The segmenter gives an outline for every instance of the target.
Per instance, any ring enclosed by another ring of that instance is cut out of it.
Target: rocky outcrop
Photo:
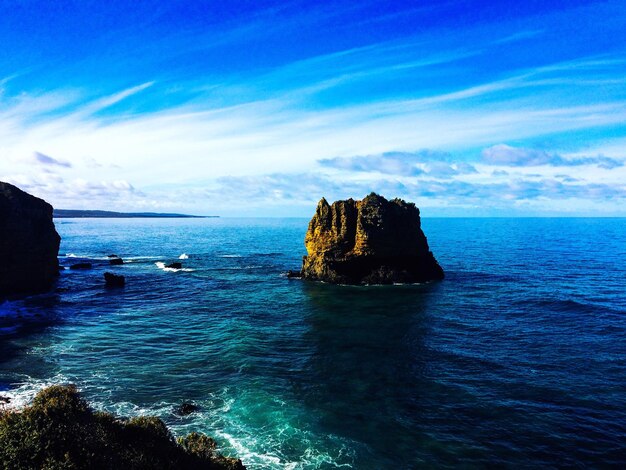
[[[430,251],[426,238],[421,229],[419,209],[413,204],[399,199],[387,200],[383,197],[373,193],[358,202],[352,199],[334,202],[331,206],[324,198],[319,202],[314,216],[310,222],[305,239],[307,254],[303,259],[302,278],[345,284],[375,284],[412,283],[443,279],[444,273]]]
[[[61,238],[56,231],[52,217],[53,207],[46,202],[29,194],[10,184],[0,182],[0,295],[38,292],[48,290],[58,275],[59,269],[57,256]]]
[[[0,411],[0,469],[156,469],[209,470],[246,470],[240,459],[222,455],[217,449],[217,442],[208,436],[194,432],[175,439],[163,421],[155,417],[143,416],[124,419],[105,412],[95,412],[78,393],[74,386],[60,386],[56,385],[39,392],[30,405],[18,410]]]
[[[80,263],[72,264],[70,267],[71,270],[85,270],[92,269],[93,265],[91,264],[93,263],[84,262]]]
[[[186,416],[196,412],[200,410],[200,407],[194,403],[190,402],[183,402],[183,403],[175,408],[175,413],[179,416]]]
[[[112,273],[109,272],[105,272],[104,275],[105,283],[106,287],[124,287],[125,285],[125,277],[121,275],[116,275]]]

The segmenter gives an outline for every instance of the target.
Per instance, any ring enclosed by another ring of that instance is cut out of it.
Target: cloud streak
[[[67,168],[71,168],[72,164],[64,161],[58,160],[42,153],[38,152],[34,152],[32,156],[33,156],[34,161],[40,164],[47,166],[55,166]]]
[[[452,157],[449,153],[425,149],[417,152],[386,152],[381,154],[349,157],[336,157],[328,159],[322,159],[318,161],[321,166],[351,172],[376,173],[403,176],[419,176],[426,175],[439,178],[449,178],[456,175],[477,173],[476,167],[466,162],[451,163]]]
[[[596,165],[601,168],[610,170],[624,166],[624,162],[620,160],[601,155],[595,156],[563,158],[563,156],[543,150],[513,147],[505,144],[500,144],[487,148],[482,151],[482,161],[487,164],[509,166],[541,166],[546,165],[558,167]]]

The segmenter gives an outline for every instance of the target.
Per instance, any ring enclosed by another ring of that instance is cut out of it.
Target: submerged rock
[[[429,249],[427,240],[421,229],[419,208],[400,199],[388,200],[376,194],[372,193],[359,202],[351,199],[335,202],[331,205],[323,198],[318,204],[315,215],[310,222],[305,240],[308,255],[303,257],[302,278],[344,284],[382,284],[423,282],[443,279],[444,273]]]
[[[165,266],[166,268],[175,269],[182,269],[182,263],[178,262],[174,262]]]
[[[109,260],[110,265],[123,265],[124,263],[123,259],[118,257],[114,257]]]
[[[73,270],[82,270],[91,269],[93,264],[85,262],[83,263],[77,263],[70,266],[70,269]]]
[[[180,416],[186,416],[200,410],[199,406],[193,403],[189,402],[183,402],[182,404],[176,407],[175,412],[177,414]]]
[[[124,287],[125,285],[125,277],[120,275],[116,275],[112,273],[108,272],[105,272],[104,275],[105,283],[107,287]]]
[[[52,206],[43,200],[33,196],[8,183],[0,182],[0,294],[31,293],[44,291],[50,288],[59,274],[58,253],[60,238],[55,229],[52,216],[53,210]]]

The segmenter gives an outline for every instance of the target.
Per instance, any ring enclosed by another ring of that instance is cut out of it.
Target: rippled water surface
[[[423,226],[433,251],[447,273],[446,281],[426,285],[355,288],[287,280],[282,273],[300,265],[307,219],[159,219],[67,220],[55,221],[62,240],[62,265],[89,259],[95,268],[87,271],[63,271],[54,294],[0,304],[0,392],[19,404],[47,383],[76,382],[95,407],[126,415],[157,414],[178,434],[195,430],[215,436],[225,452],[238,455],[250,469],[471,467],[626,466],[626,219],[424,219]],[[127,287],[121,290],[105,290],[102,278],[105,269],[126,275]],[[182,419],[172,409],[184,400],[196,401],[202,410]],[[122,266],[109,268],[106,256],[115,252],[128,262]],[[163,263],[178,261],[183,253],[183,270],[163,269]]]

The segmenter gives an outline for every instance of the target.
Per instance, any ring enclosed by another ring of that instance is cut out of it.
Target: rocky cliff
[[[0,294],[31,293],[45,290],[49,288],[58,274],[58,252],[61,237],[56,232],[52,217],[53,207],[44,201],[29,194],[10,184],[0,182]]]
[[[246,470],[241,460],[224,456],[217,451],[217,443],[210,437],[194,432],[175,440],[163,421],[155,417],[144,416],[127,419],[117,417],[108,413],[94,411],[78,393],[74,386],[60,386],[56,385],[43,390],[37,394],[31,405],[17,410],[0,411],[0,468],[7,469],[137,469]]]
[[[383,197],[373,193],[358,202],[352,199],[334,202],[331,206],[324,198],[319,202],[315,214],[310,222],[305,240],[308,255],[303,258],[302,277],[307,279],[346,284],[379,284],[424,282],[443,279],[444,273],[429,249],[427,241],[421,229],[419,210],[414,204],[398,199],[388,201]]]

